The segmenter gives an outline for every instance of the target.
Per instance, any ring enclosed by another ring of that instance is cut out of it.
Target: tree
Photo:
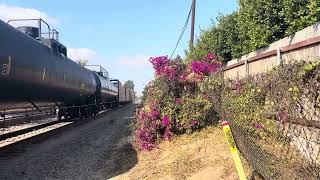
[[[179,61],[183,61],[183,60],[180,55],[177,55],[175,59],[174,57],[174,60]]]
[[[285,29],[286,31],[287,26],[284,21],[282,13],[283,4],[283,0],[239,0],[239,14],[238,18],[239,30],[239,39],[243,42],[242,54],[248,53],[262,47],[266,46],[275,41],[284,37]]]
[[[239,7],[237,11],[227,15],[220,14],[217,19],[217,22],[212,24],[212,26],[201,31],[200,36],[197,40],[193,48],[186,50],[187,62],[197,59],[202,59],[208,52],[212,52],[218,55],[220,61],[225,63],[230,60],[264,47],[276,41],[294,33],[304,28],[320,21],[320,0],[239,0]]]
[[[134,90],[134,82],[131,80],[129,80],[125,82],[124,85],[125,86],[133,90]]]
[[[233,58],[235,58],[242,54],[241,43],[239,39],[238,26],[237,22],[238,14],[237,12],[233,12],[232,14],[228,15],[224,15],[220,14],[217,19],[218,23],[217,24],[213,23],[211,27],[207,29],[201,30],[200,38],[196,42],[194,48],[188,51],[187,50],[187,54],[188,60],[201,59],[209,52],[212,52],[219,56],[220,61],[225,63]]]
[[[285,22],[288,24],[288,28],[286,31],[286,35],[291,35],[296,32],[319,21],[320,21],[320,1],[318,0],[283,0],[284,2],[282,14],[283,14]]]
[[[87,65],[88,64],[88,60],[86,59],[78,59],[77,62],[79,65],[83,67]]]

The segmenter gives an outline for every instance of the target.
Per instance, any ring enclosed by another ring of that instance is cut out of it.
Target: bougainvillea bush
[[[320,120],[320,64],[319,60],[315,62],[306,62],[302,61],[283,65],[275,68],[271,71],[257,76],[251,77],[245,80],[226,80],[221,94],[223,111],[225,114],[224,118],[230,120],[235,124],[258,138],[277,137],[282,135],[278,125],[288,123],[298,124],[308,126],[314,122]]]
[[[143,150],[151,150],[161,140],[170,140],[174,134],[191,133],[202,128],[203,127],[214,122],[213,116],[210,114],[214,114],[214,104],[208,97],[203,94],[200,87],[202,82],[210,77],[210,74],[219,73],[222,65],[217,61],[216,56],[212,53],[208,53],[208,55],[199,60],[195,60],[188,63],[185,62],[180,59],[173,60],[169,60],[167,56],[154,57],[150,58],[150,63],[152,64],[155,71],[155,79],[146,86],[144,101],[142,107],[137,112],[137,120],[135,126],[135,142],[137,146]]]
[[[180,59],[170,60],[165,56],[156,57],[149,59],[155,70],[155,79],[146,86],[144,93],[144,98],[142,107],[137,110],[137,119],[135,123],[135,146],[143,150],[150,150],[156,146],[161,140],[171,140],[173,136],[185,133],[190,133],[197,131],[206,126],[216,124],[220,120],[228,120],[255,136],[259,138],[265,138],[271,135],[277,135],[277,122],[284,123],[302,117],[307,121],[311,121],[319,118],[320,88],[320,62],[313,63],[301,62],[280,66],[267,73],[249,78],[245,80],[237,79],[229,80],[223,79],[223,75],[221,65],[213,53],[208,53],[206,56],[199,60],[185,62]]]

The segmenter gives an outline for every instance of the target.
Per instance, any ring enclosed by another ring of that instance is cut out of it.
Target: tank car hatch
[[[17,27],[17,29],[25,34],[26,34],[35,39],[40,35],[38,35],[39,33],[39,28],[28,26],[19,26],[21,27]]]

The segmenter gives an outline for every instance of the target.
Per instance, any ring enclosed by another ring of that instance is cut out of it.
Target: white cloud
[[[11,6],[4,4],[0,4],[0,18],[1,20],[6,22],[11,19],[34,19],[41,18],[51,25],[56,25],[58,24],[58,20],[52,17],[51,17],[44,12],[40,11],[36,9],[19,7],[17,6]],[[31,25],[35,25],[34,23],[26,22],[18,22],[20,23],[15,22],[10,24],[14,26]]]
[[[75,61],[81,59],[85,59],[89,61],[89,63],[90,63],[95,60],[99,58],[98,57],[97,52],[96,52],[93,50],[86,48],[68,48],[68,57],[73,60]]]

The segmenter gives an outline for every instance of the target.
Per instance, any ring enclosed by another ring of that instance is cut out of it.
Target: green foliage
[[[78,59],[77,62],[79,65],[83,67],[87,65],[88,64],[88,60],[86,59]]]
[[[125,86],[129,88],[130,89],[134,90],[134,82],[131,80],[129,80],[125,82],[124,85]]]
[[[200,37],[196,42],[194,48],[186,50],[187,60],[201,59],[208,52],[215,52],[219,57],[221,62],[225,63],[230,60],[236,58],[270,44],[273,42],[292,34],[308,26],[320,21],[320,0],[239,0],[239,7],[237,11],[227,15],[220,15],[217,19],[217,23],[213,23],[212,26],[201,31]]]
[[[318,0],[283,0],[283,8],[282,13],[284,16],[285,23],[286,23],[288,27],[286,31],[286,35],[290,35],[306,27],[316,23],[316,22],[320,21],[320,1]]]
[[[238,37],[238,29],[237,22],[238,14],[235,12],[227,16],[220,14],[217,19],[219,23],[218,25],[213,24],[211,28],[201,31],[200,39],[198,39],[193,49],[187,52],[187,59],[190,61],[196,59],[201,59],[209,52],[215,52],[221,60],[221,61],[225,63],[230,60],[234,57],[239,55],[240,50],[239,50],[241,42]]]
[[[242,54],[247,53],[259,48],[266,46],[275,41],[283,37],[286,25],[284,23],[283,17],[281,16],[282,4],[282,0],[239,0],[239,14],[238,18],[239,30],[239,37],[243,43]]]
[[[149,86],[145,86],[142,92],[141,101],[140,103],[143,104],[146,102],[148,89],[149,89]]]
[[[265,110],[266,94],[265,90],[255,84],[251,81],[246,82],[236,81],[227,82],[228,86],[236,84],[238,86],[236,90],[233,90],[227,87],[222,92],[222,96],[223,106],[222,110],[226,119],[231,120],[238,126],[249,131],[254,135],[258,137],[262,138],[266,137],[268,132],[275,130],[275,123],[266,119],[264,116]]]
[[[213,60],[208,60],[208,57],[216,57],[208,54],[206,58],[188,63],[184,63],[178,58],[173,61],[168,61],[161,56],[155,62],[161,64],[155,67],[162,73],[156,75],[154,80],[145,88],[145,99],[142,107],[138,110],[135,135],[136,143],[143,149],[149,150],[155,147],[156,143],[162,138],[169,139],[175,134],[191,133],[209,125],[217,124],[219,120],[225,120],[230,121],[232,126],[235,126],[248,133],[253,137],[260,139],[279,138],[281,135],[279,127],[283,124],[291,121],[295,122],[299,119],[303,119],[301,123],[307,124],[319,118],[320,102],[319,90],[320,88],[320,61],[310,62],[301,61],[290,64],[283,64],[266,73],[257,75],[243,80],[238,79],[234,80],[224,79],[221,70],[221,66],[216,67],[215,71],[204,73],[208,66],[208,61],[212,64],[218,63]],[[164,61],[166,64],[161,66]],[[172,76],[172,74],[177,75],[181,76]]]
[[[210,100],[205,99],[201,96],[199,96],[195,98],[184,98],[182,99],[183,103],[182,103],[178,118],[177,119],[177,123],[178,123],[183,127],[186,129],[191,129],[193,124],[192,123],[193,121],[199,123],[199,126],[205,126],[209,124],[210,123],[209,119],[212,112],[211,110],[213,106],[212,102],[210,102]]]

